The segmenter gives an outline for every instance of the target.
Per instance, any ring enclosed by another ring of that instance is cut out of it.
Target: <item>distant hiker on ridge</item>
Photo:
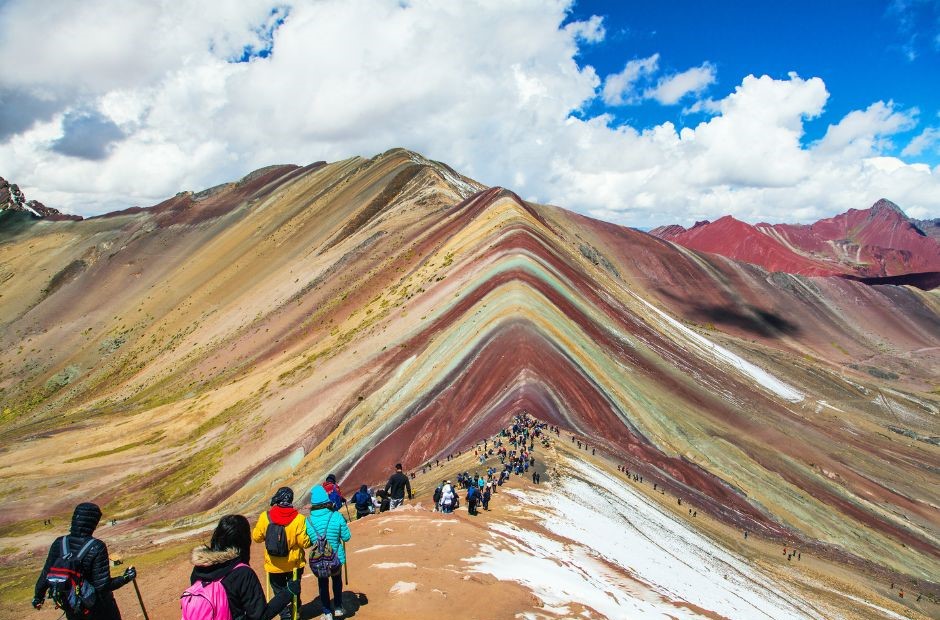
[[[291,602],[281,612],[281,619],[288,620],[292,617],[294,603],[299,604],[299,585],[305,564],[304,549],[310,546],[311,542],[306,533],[306,519],[293,507],[294,493],[289,487],[280,487],[270,501],[271,509],[261,513],[252,533],[252,539],[256,542],[265,542],[265,569],[268,574],[268,582],[276,597],[286,588],[289,581],[297,581],[298,585]]]
[[[191,588],[181,597],[182,619],[187,620],[191,617],[205,617],[200,613],[205,611],[203,605],[214,599],[212,590],[218,583],[223,588],[230,617],[246,620],[271,620],[285,609],[289,610],[292,599],[299,599],[300,589],[300,579],[288,581],[275,597],[266,602],[260,579],[250,567],[251,529],[248,521],[243,515],[229,515],[222,517],[212,535],[210,545],[197,547],[192,553],[193,570],[190,577]],[[225,617],[221,610],[209,609],[209,613],[216,613],[218,617]]]
[[[396,471],[389,479],[385,487],[390,496],[390,509],[395,509],[403,504],[405,491],[407,489],[409,500],[413,499],[412,491],[409,479],[402,471],[402,465],[399,463],[395,465]]]
[[[57,607],[62,608],[67,620],[120,620],[121,616],[112,592],[136,579],[136,570],[132,567],[126,569],[121,577],[111,577],[107,547],[103,541],[92,537],[102,515],[100,508],[94,503],[79,503],[74,510],[69,534],[55,539],[51,546],[44,566],[36,583],[32,605],[37,610],[41,609],[47,592]],[[73,588],[69,576],[77,572],[82,577],[83,587]],[[70,594],[78,595],[72,597],[76,602],[75,608],[69,603]]]

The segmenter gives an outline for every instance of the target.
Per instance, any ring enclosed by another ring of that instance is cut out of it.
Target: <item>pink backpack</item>
[[[232,620],[232,615],[229,606],[227,594],[221,582],[224,577],[207,583],[198,580],[184,591],[180,599],[182,613],[181,620]],[[238,563],[232,570],[248,566],[243,563]]]

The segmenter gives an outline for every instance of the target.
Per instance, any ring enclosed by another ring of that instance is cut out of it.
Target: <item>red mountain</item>
[[[882,199],[866,210],[851,209],[845,213],[807,225],[759,223],[753,226],[727,215],[713,222],[699,222],[689,229],[676,225],[664,226],[650,231],[653,235],[691,249],[708,252],[759,265],[769,270],[812,276],[845,275],[867,278],[940,271],[940,242],[924,234],[893,202]]]

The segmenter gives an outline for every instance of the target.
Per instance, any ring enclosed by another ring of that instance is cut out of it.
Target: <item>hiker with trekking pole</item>
[[[136,571],[134,567],[127,568],[120,577],[111,577],[107,547],[104,542],[92,536],[102,516],[100,508],[94,503],[81,503],[74,508],[69,535],[56,538],[50,547],[47,559],[36,583],[32,605],[37,610],[42,609],[47,595],[58,609],[62,609],[67,620],[121,620],[121,615],[112,592],[136,579]]]
[[[323,610],[323,620],[331,620],[345,616],[342,600],[343,587],[342,570],[346,562],[345,542],[350,541],[351,533],[343,513],[336,509],[323,486],[318,485],[311,488],[311,512],[307,520],[306,531],[311,544],[309,563],[310,570],[317,577],[321,603]],[[330,582],[332,582],[333,598],[330,598]],[[348,570],[346,581],[348,586]]]
[[[306,532],[306,519],[293,507],[294,493],[289,487],[280,487],[271,499],[271,508],[261,514],[252,532],[252,539],[256,542],[265,542],[265,567],[268,577],[268,599],[272,588],[275,596],[284,590],[291,581],[297,582],[297,589],[293,594],[293,599],[281,613],[282,620],[295,620],[299,617],[300,595],[299,586],[305,564],[304,551],[311,544]]]

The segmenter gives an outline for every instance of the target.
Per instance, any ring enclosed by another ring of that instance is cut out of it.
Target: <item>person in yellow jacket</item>
[[[272,498],[270,510],[261,513],[252,533],[253,541],[265,543],[265,569],[268,574],[268,580],[275,596],[282,590],[287,588],[288,581],[300,582],[305,564],[305,556],[304,549],[310,547],[311,543],[306,530],[306,519],[293,506],[294,493],[289,487],[280,487]],[[294,599],[281,613],[282,620],[296,619],[299,615],[299,590]]]

